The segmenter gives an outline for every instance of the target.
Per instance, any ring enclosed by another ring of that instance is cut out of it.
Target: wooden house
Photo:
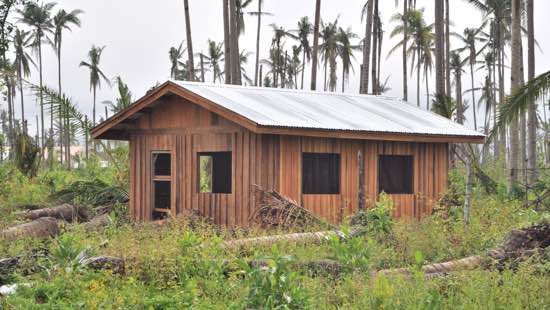
[[[394,217],[417,218],[430,213],[433,204],[447,188],[449,143],[482,143],[485,136],[440,116],[395,99],[379,96],[318,92],[169,81],[151,90],[133,104],[92,129],[93,139],[129,140],[130,172],[130,214],[136,220],[154,220],[177,215],[186,209],[195,210],[219,224],[246,226],[257,203],[253,194],[254,185],[276,190],[323,218],[335,222],[357,210],[359,185],[358,152],[362,154],[364,169],[364,188],[367,206],[375,200],[380,192],[386,192],[395,202]]]

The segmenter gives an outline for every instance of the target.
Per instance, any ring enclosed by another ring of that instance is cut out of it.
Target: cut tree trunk
[[[104,215],[100,215],[93,218],[88,222],[81,224],[81,228],[82,226],[86,232],[98,231],[108,226],[112,223],[112,221],[111,217],[107,214],[102,214]]]
[[[87,215],[84,211],[80,212],[79,208],[69,204],[63,204],[56,207],[50,208],[46,208],[28,211],[23,214],[26,219],[35,220],[40,218],[49,217],[63,220],[69,222],[79,219],[87,220]]]
[[[60,229],[58,225],[57,219],[50,217],[43,217],[35,220],[31,222],[22,224],[16,226],[10,227],[0,232],[0,239],[14,240],[26,238],[47,238],[52,237],[60,233]]]

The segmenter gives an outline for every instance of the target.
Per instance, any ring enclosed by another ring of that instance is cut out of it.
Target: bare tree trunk
[[[231,50],[232,84],[237,85],[242,85],[241,80],[240,68],[240,64],[239,37],[237,19],[238,21],[236,0],[230,0],[230,6],[229,10],[230,16],[230,27],[231,31],[230,35],[231,41]]]
[[[43,85],[42,63],[42,58],[41,41],[41,37],[36,40],[38,41],[39,61],[39,80],[40,90],[39,94],[40,98],[40,104],[41,126],[41,148],[43,149],[45,146],[45,142],[44,137],[45,139],[44,120],[44,110],[43,93],[42,89]]]
[[[361,79],[361,90],[364,95],[368,93],[370,61],[371,40],[372,36],[373,12],[373,5],[374,0],[368,0],[367,7],[366,23],[365,34],[363,45],[363,73]]]
[[[514,93],[517,89],[521,87],[521,64],[522,60],[521,55],[521,0],[512,0],[512,49],[511,58],[512,62],[511,75],[511,92]],[[516,119],[511,122],[510,129],[510,158],[509,181],[510,188],[518,181],[518,170],[520,167],[520,152],[518,130],[518,121]]]
[[[377,67],[377,59],[378,47],[379,15],[378,17],[379,9],[379,4],[378,0],[374,0],[374,6],[373,21],[374,19],[372,34],[373,41],[372,50],[372,71],[371,69],[372,74],[371,79],[372,77],[372,90],[373,94],[378,95]]]
[[[473,159],[469,153],[464,146],[464,155],[466,162],[465,161],[466,175],[466,179],[465,192],[463,212],[464,219],[464,223],[469,224],[470,212],[472,204],[472,195],[473,175],[473,171],[472,163]]]
[[[500,46],[498,55],[499,83],[499,106],[502,106],[504,103],[505,92],[504,87],[505,87],[504,82],[504,63],[503,65],[504,58],[503,53],[503,48]],[[507,135],[506,130],[501,130],[499,137],[499,154],[503,157],[506,162],[507,159],[507,151],[506,153],[507,145]]]
[[[305,51],[302,51],[302,64],[301,81],[301,88],[303,91],[304,87],[304,76],[306,60],[306,55]]]
[[[421,53],[420,49],[417,49],[418,64],[416,69],[417,73],[417,106],[420,107],[420,62],[419,64],[420,60]]]
[[[60,157],[60,162],[62,166],[63,164],[63,160],[64,154],[63,150],[64,132],[64,122],[62,113],[59,113],[58,119],[59,121],[59,135]],[[59,40],[57,48],[58,71],[58,93],[61,97],[62,92],[61,79],[61,40]]]
[[[201,80],[203,84],[205,82],[205,78],[204,63],[204,56],[202,52],[200,54],[200,60],[201,76]]]
[[[25,118],[24,99],[23,85],[22,82],[23,78],[22,77],[21,67],[19,67],[18,72],[18,78],[20,95],[21,109],[21,115],[22,129],[23,133],[27,134],[27,126]]]
[[[257,28],[256,49],[255,71],[255,80],[254,85],[257,86],[259,85],[259,62],[260,42],[261,25],[262,5],[262,0],[258,0],[258,15]],[[302,90],[303,88],[303,71],[302,73]]]
[[[311,86],[311,90],[316,90],[317,75],[318,59],[319,37],[320,15],[321,4],[321,0],[316,0],[315,16],[314,29],[314,39],[312,51],[312,63]]]
[[[446,94],[450,96],[451,94],[451,66],[450,64],[451,58],[450,52],[451,48],[451,34],[450,29],[449,6],[449,0],[445,0],[445,74],[446,90]]]
[[[463,110],[462,91],[461,82],[461,76],[460,72],[456,72],[455,82],[456,84],[455,89],[456,87],[456,95],[457,115],[457,121],[459,124],[463,124],[464,119]]]
[[[262,80],[263,76],[263,65],[260,65],[259,74],[259,86],[262,87],[263,85],[262,86],[263,82]]]
[[[195,80],[194,69],[194,58],[192,40],[192,35],[190,21],[189,7],[188,0],[184,0],[185,19],[186,25],[187,48],[188,52],[188,79],[189,81],[193,81]]]
[[[477,130],[477,111],[475,93],[474,88],[475,83],[474,76],[473,61],[470,61],[471,84],[471,89],[472,101],[473,107],[472,105],[473,115],[474,125],[474,129]]]
[[[528,107],[528,123],[527,152],[527,171],[529,184],[532,184],[537,178],[537,169],[536,164],[537,162],[536,147],[537,115],[536,106],[535,102],[531,102]],[[527,0],[528,30],[528,76],[529,80],[533,80],[535,77],[535,54],[534,23],[534,0]]]
[[[88,118],[89,117],[85,116],[85,126],[84,130],[85,140],[85,158],[88,159],[89,155],[88,135]]]
[[[403,0],[404,4],[403,11],[403,35],[404,39],[403,40],[402,59],[403,81],[403,100],[408,102],[408,88],[407,57],[407,48],[408,26],[408,22],[407,18],[408,12],[408,0]]]
[[[224,52],[225,58],[224,62],[225,80],[225,84],[232,84],[232,74],[231,57],[232,59],[231,52],[231,33],[229,13],[229,0],[223,0],[223,13],[224,35]]]
[[[445,49],[444,14],[444,5],[443,0],[435,0],[435,50],[436,84],[436,94],[439,96],[445,96],[445,61],[444,57]]]

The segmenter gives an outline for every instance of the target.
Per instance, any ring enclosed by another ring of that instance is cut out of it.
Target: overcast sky
[[[168,51],[171,46],[178,46],[185,38],[185,28],[183,0],[138,1],[134,0],[59,0],[55,10],[62,8],[66,10],[81,9],[85,12],[81,17],[82,27],[66,33],[64,37],[62,71],[64,91],[77,103],[80,109],[91,115],[92,101],[89,85],[89,71],[85,68],[79,68],[80,61],[86,60],[88,51],[92,45],[105,46],[101,61],[101,68],[110,79],[120,75],[128,84],[136,99],[157,83],[166,81],[170,75]],[[267,56],[272,36],[270,24],[275,23],[287,29],[295,29],[300,18],[307,15],[313,22],[315,0],[264,0],[264,10],[274,15],[263,18],[260,59]],[[189,0],[194,52],[206,51],[207,39],[223,42],[222,0]],[[394,0],[380,0],[380,9],[386,33],[383,48],[382,79],[389,77],[390,96],[402,97],[401,53],[385,58],[388,52],[399,39],[390,40],[388,34],[394,26],[390,21],[391,16],[401,11],[402,7],[396,8]],[[321,14],[323,21],[333,21],[339,16],[339,25],[345,28],[350,27],[360,36],[364,36],[364,26],[361,22],[360,12],[365,0],[322,0]],[[452,31],[462,32],[465,27],[476,27],[482,22],[482,15],[461,0],[451,0],[451,19],[454,24]],[[550,37],[546,34],[550,23],[547,19],[550,11],[550,1],[535,0],[535,27],[537,40],[542,51],[550,51]],[[57,84],[57,62],[52,49],[46,49],[44,53],[44,83],[55,88]],[[246,32],[241,38],[240,48],[255,52],[257,18],[248,15],[245,20]],[[34,118],[40,112],[36,100],[28,95],[26,105],[26,115],[29,120],[32,132],[36,130]],[[425,8],[425,16],[428,23],[433,23],[433,0],[417,0],[417,8]],[[361,55],[356,53],[355,73],[351,76],[347,91],[358,92],[358,74]],[[98,103],[116,98],[116,89],[103,85],[98,94]],[[550,59],[537,50],[537,74],[550,70]],[[409,77],[409,101],[416,103],[416,81],[414,77]],[[254,55],[246,68],[250,76],[254,76]],[[469,74],[464,74],[463,89],[470,88]],[[421,87],[422,103],[425,107],[425,87],[423,82]],[[254,0],[247,11],[257,11],[257,4]],[[484,72],[480,70],[477,74],[477,84],[482,80]],[[30,80],[38,82],[38,73],[34,72]],[[289,40],[285,46],[290,49],[295,42]],[[20,107],[16,104],[16,116],[20,117]],[[430,92],[433,92],[434,82],[430,80]],[[452,48],[459,47],[458,42],[452,42]],[[103,115],[103,105],[99,104],[98,109]],[[306,77],[311,73],[308,65]],[[471,102],[470,96],[466,94],[465,98]],[[324,75],[319,70],[319,79]],[[508,72],[505,79],[510,80]],[[5,102],[0,107],[6,108]]]

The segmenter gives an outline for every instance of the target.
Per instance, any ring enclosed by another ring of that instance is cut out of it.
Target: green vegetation
[[[20,285],[16,293],[1,298],[2,307],[8,309],[61,308],[110,309],[179,309],[183,308],[232,309],[332,309],[336,308],[385,309],[507,308],[516,309],[545,309],[550,303],[550,265],[547,259],[533,258],[516,266],[510,266],[501,271],[490,269],[479,269],[450,274],[440,278],[426,278],[417,266],[480,254],[499,243],[512,228],[525,226],[549,217],[548,211],[524,207],[522,202],[501,192],[488,196],[480,184],[475,184],[473,208],[469,225],[464,225],[460,206],[438,207],[433,215],[418,221],[394,221],[388,216],[392,205],[384,198],[362,216],[367,226],[366,233],[344,241],[335,236],[318,245],[301,245],[282,243],[271,246],[223,249],[222,240],[236,238],[234,232],[224,231],[205,223],[190,223],[182,218],[160,227],[149,224],[134,225],[112,211],[117,220],[102,232],[87,233],[80,229],[71,229],[56,238],[42,241],[34,240],[0,241],[0,257],[37,257],[37,263],[25,262],[13,273],[1,278],[1,284],[16,283]],[[24,208],[70,200],[82,205],[93,204],[85,180],[95,180],[95,186],[105,189],[118,188],[127,182],[123,161],[103,166],[97,156],[91,156],[81,168],[69,172],[60,168],[40,172],[31,180],[8,164],[0,165],[0,209],[3,227],[17,222],[16,213]],[[108,255],[124,258],[126,267],[124,276],[109,271],[94,271],[83,268],[79,263],[79,255],[84,250],[93,255]],[[335,260],[344,267],[337,276],[327,272],[296,267],[298,262],[308,262],[315,260]],[[372,271],[410,266],[414,271],[413,277],[373,277]],[[452,171],[449,195],[462,202],[464,180],[460,171]],[[277,233],[258,230],[246,232],[251,236]],[[122,147],[113,152],[123,159],[126,149]],[[266,262],[261,267],[247,264],[250,260]],[[341,229],[346,234],[351,233],[344,224]],[[74,195],[62,196],[70,188]]]

